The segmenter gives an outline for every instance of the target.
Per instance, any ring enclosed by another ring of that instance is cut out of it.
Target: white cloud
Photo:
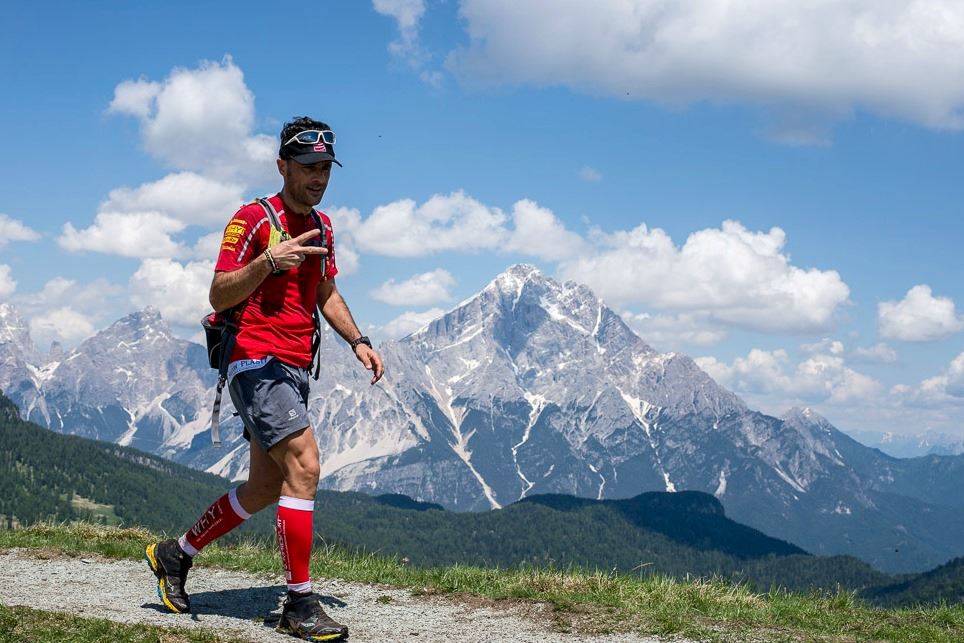
[[[510,252],[517,252],[552,261],[566,260],[583,252],[586,244],[580,236],[567,230],[562,222],[549,210],[528,199],[515,202],[513,209],[513,219],[514,227],[503,249]]]
[[[181,172],[168,175],[158,181],[146,183],[136,188],[120,187],[111,191],[107,200],[100,204],[94,223],[85,229],[78,230],[68,221],[58,242],[61,247],[71,251],[93,251],[139,258],[174,258],[191,256],[208,259],[217,255],[221,232],[213,232],[201,238],[191,250],[174,237],[190,225],[221,230],[229,218],[243,203],[241,184],[220,182],[191,172]]]
[[[107,200],[98,208],[103,212],[158,212],[189,225],[224,227],[229,217],[244,203],[243,186],[237,183],[225,183],[191,172],[181,172],[168,175],[158,181],[145,183],[136,188],[120,187],[111,191]]]
[[[599,170],[590,166],[584,166],[579,172],[579,177],[586,182],[598,182],[602,180],[603,176]]]
[[[687,346],[706,346],[716,344],[727,337],[727,331],[707,321],[704,315],[688,313],[663,315],[653,315],[649,313],[635,313],[627,311],[619,314],[645,341],[661,351],[678,350]]]
[[[769,398],[772,406],[777,399],[779,407],[798,402],[825,402],[839,404],[865,400],[878,394],[882,387],[877,381],[846,366],[844,359],[837,356],[821,354],[814,355],[793,367],[786,351],[779,349],[772,351],[752,349],[747,356],[737,358],[729,365],[712,357],[700,357],[695,360],[699,366],[720,383],[742,394],[747,394],[758,399],[762,397]],[[778,412],[771,407],[770,412]]]
[[[162,317],[170,323],[191,328],[199,322],[203,315],[210,311],[210,305],[208,301],[209,288],[214,274],[214,261],[200,261],[184,264],[168,259],[146,259],[128,282],[131,302],[140,309],[149,305],[153,306],[161,312]]]
[[[204,236],[191,250],[173,237],[188,226],[221,227],[242,203],[247,181],[258,181],[277,174],[274,168],[275,145],[270,136],[252,134],[251,130],[254,119],[254,97],[244,83],[242,71],[226,56],[221,63],[202,61],[196,70],[175,68],[162,83],[144,79],[125,81],[117,85],[108,112],[131,115],[140,119],[143,144],[150,154],[181,170],[135,188],[121,187],[114,189],[99,207],[94,223],[80,230],[68,221],[58,242],[62,248],[72,251],[93,251],[139,258],[171,258],[195,256],[212,248],[211,235]]]
[[[82,283],[61,276],[47,281],[39,292],[19,293],[14,299],[14,303],[27,319],[31,320],[31,333],[37,344],[43,346],[55,340],[67,346],[73,345],[89,336],[104,323],[128,312],[128,303],[125,298],[126,289],[103,279]]]
[[[964,398],[964,353],[961,353],[952,361],[946,373],[947,381],[945,388],[948,394],[958,398]]]
[[[811,391],[818,391],[829,394],[829,401],[839,403],[866,399],[882,389],[879,382],[846,366],[842,357],[815,355],[798,366],[795,377],[802,385],[802,396]]]
[[[12,218],[5,214],[0,213],[0,228],[3,232],[0,236],[0,249],[12,241],[34,241],[40,239],[40,234],[28,227],[20,221]]]
[[[357,243],[361,250],[394,257],[415,257],[446,250],[473,251],[497,248],[503,244],[507,235],[503,225],[507,218],[500,209],[488,207],[460,191],[447,195],[435,195],[419,207],[412,199],[405,199],[375,208],[370,216],[362,222],[356,234]]]
[[[44,346],[55,340],[67,346],[72,346],[92,335],[104,322],[111,321],[128,312],[125,289],[104,279],[83,283],[63,277],[55,277],[47,282],[38,292],[18,294],[12,301],[30,322],[30,332],[38,346]]]
[[[156,99],[162,88],[161,83],[148,81],[142,78],[135,81],[125,81],[116,87],[114,97],[108,109],[113,112],[130,114],[142,119],[148,119],[154,110]]]
[[[878,303],[878,324],[881,337],[906,341],[933,341],[945,338],[964,329],[964,319],[956,314],[954,301],[945,297],[934,297],[930,288],[926,285],[916,285],[908,291],[904,299],[898,302],[892,301]]]
[[[890,392],[891,397],[899,404],[911,407],[936,409],[942,412],[946,412],[948,408],[964,405],[964,353],[961,353],[953,359],[945,370],[938,375],[925,379],[915,386],[907,385],[898,385],[893,387]]]
[[[937,128],[964,128],[964,35],[964,6],[956,0],[847,0],[813,3],[792,0],[712,2],[700,0],[539,0],[462,0],[461,11],[470,39],[469,46],[451,54],[446,65],[465,82],[487,84],[531,84],[539,86],[566,86],[578,91],[678,105],[706,102],[760,106],[771,115],[773,133],[784,141],[799,142],[824,141],[827,124],[861,110]]]
[[[443,315],[446,311],[440,308],[434,308],[421,312],[411,311],[403,313],[380,328],[380,333],[390,339],[396,339],[407,335],[419,329]]]
[[[440,87],[443,79],[443,74],[436,70],[429,70],[425,69],[431,60],[431,56],[419,40],[419,23],[425,12],[426,6],[424,0],[373,0],[373,7],[379,14],[393,18],[396,22],[399,34],[398,38],[389,44],[388,49],[392,56],[404,62],[413,69],[420,72],[420,79],[427,84],[436,88]]]
[[[209,251],[213,246],[212,235],[203,236],[191,249],[175,236],[189,226],[220,229],[244,201],[243,195],[253,181],[256,185],[278,177],[275,160],[278,146],[272,137],[253,133],[254,96],[245,84],[242,72],[227,55],[221,62],[202,61],[196,69],[174,68],[164,81],[128,80],[117,85],[108,112],[134,116],[140,120],[142,141],[148,153],[178,170],[160,179],[134,187],[117,187],[99,207],[94,222],[84,229],[68,221],[57,243],[69,251],[93,251],[139,258],[187,258]]]
[[[566,228],[553,212],[526,198],[513,204],[511,227],[506,214],[459,191],[446,195],[435,195],[421,205],[408,198],[377,207],[363,220],[357,210],[338,208],[332,210],[338,239],[339,218],[345,218],[349,242],[362,251],[397,257],[417,257],[443,251],[474,252],[484,250],[519,253],[559,263],[559,277],[587,284],[611,305],[631,309],[635,304],[657,309],[657,315],[688,313],[694,326],[688,340],[678,333],[675,339],[708,344],[721,335],[723,326],[778,332],[821,332],[833,327],[838,310],[848,301],[849,289],[836,271],[793,266],[784,250],[785,234],[779,227],[766,232],[752,232],[736,221],[725,221],[720,228],[695,231],[680,248],[662,229],[650,229],[644,224],[632,230],[607,233],[593,229],[586,239]],[[656,330],[658,319],[648,325]]]
[[[96,216],[94,224],[85,229],[77,230],[69,222],[64,225],[62,235],[57,241],[61,247],[71,252],[94,251],[130,257],[141,258],[176,257],[184,254],[186,250],[171,238],[172,234],[182,231],[185,227],[184,223],[157,212],[124,213],[102,212]]]
[[[220,231],[210,233],[199,238],[190,252],[190,256],[195,259],[202,260],[211,260],[219,255],[224,233]]]
[[[55,309],[45,310],[30,318],[29,322],[31,335],[38,346],[45,346],[55,341],[71,347],[94,334],[95,328],[91,317],[69,307],[60,307]]]
[[[441,268],[431,272],[418,274],[404,281],[397,283],[391,278],[369,294],[375,299],[394,306],[420,306],[433,304],[453,299],[448,289],[456,284],[455,278],[447,271]]]
[[[373,0],[373,7],[378,13],[395,19],[400,33],[400,39],[390,44],[390,50],[393,54],[403,56],[411,52],[413,48],[418,47],[418,23],[425,11],[425,0]]]
[[[831,328],[837,309],[849,299],[849,289],[835,270],[801,269],[792,265],[783,250],[786,235],[777,227],[766,233],[750,231],[736,221],[725,221],[720,229],[705,229],[691,234],[681,248],[661,229],[650,229],[644,224],[632,230],[608,234],[596,231],[589,238],[594,250],[561,263],[561,277],[586,283],[608,302],[618,305],[643,304],[664,310],[702,312],[713,322],[759,330],[811,332]]]
[[[356,208],[336,207],[326,208],[325,212],[331,220],[334,232],[335,244],[335,260],[340,275],[345,276],[353,274],[357,271],[360,265],[360,256],[357,246],[357,236],[361,226],[362,216]]]
[[[858,347],[854,349],[852,355],[855,360],[877,363],[890,364],[898,362],[898,356],[895,350],[890,346],[884,342],[878,342],[877,344],[867,347]]]
[[[844,346],[842,342],[838,340],[832,340],[829,338],[824,338],[817,342],[809,344],[803,344],[799,347],[803,352],[810,353],[827,353],[831,355],[841,355],[844,351]]]
[[[31,314],[35,311],[65,305],[85,313],[90,314],[102,309],[107,300],[112,300],[123,293],[123,288],[104,279],[100,279],[84,284],[62,277],[57,277],[45,283],[41,291],[24,297],[25,301],[18,304],[24,311]]]
[[[0,264],[0,301],[9,297],[16,291],[16,282],[11,275],[11,266],[4,264]]]
[[[150,82],[144,79],[124,81],[116,86],[113,100],[108,108],[110,112],[135,116],[140,120],[143,143],[149,153],[175,169],[195,171],[224,180],[244,180],[263,182],[278,175],[274,162],[277,155],[277,143],[273,137],[252,132],[255,117],[254,96],[245,83],[242,72],[227,55],[221,62],[202,61],[196,69],[175,68],[163,82]]]
[[[789,390],[793,388],[792,380],[783,372],[790,359],[785,350],[767,351],[755,348],[745,357],[736,358],[730,366],[711,357],[697,357],[694,361],[721,384],[743,392],[750,391],[771,392],[777,390]]]
[[[470,252],[484,250],[521,253],[552,261],[561,260],[583,252],[586,244],[580,236],[566,229],[563,223],[549,210],[528,199],[514,203],[512,214],[513,228],[506,227],[508,217],[501,209],[486,205],[460,191],[445,195],[435,195],[421,205],[410,199],[400,200],[375,208],[369,217],[363,220],[357,216],[357,210],[334,209],[333,222],[348,215],[349,234],[361,250],[389,256],[402,257],[423,256],[443,251]]]

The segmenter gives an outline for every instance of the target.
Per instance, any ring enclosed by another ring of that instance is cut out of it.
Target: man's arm
[[[272,273],[272,267],[266,256],[262,254],[256,257],[246,265],[236,270],[215,273],[209,295],[209,301],[215,311],[223,311],[243,301],[250,296],[268,275]],[[319,235],[320,231],[316,229],[278,244],[269,250],[279,270],[285,270],[299,266],[304,260],[305,256],[310,254],[327,255],[328,248],[300,245],[304,242]]]
[[[347,342],[351,342],[362,335],[355,322],[345,301],[336,288],[334,280],[330,279],[320,283],[317,290],[318,298],[318,306],[322,315],[330,326]],[[376,383],[383,375],[384,370],[381,358],[373,349],[364,344],[359,344],[355,350],[355,355],[367,369],[373,371],[372,384]]]

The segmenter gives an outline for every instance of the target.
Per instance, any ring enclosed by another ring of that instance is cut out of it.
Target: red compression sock
[[[279,547],[284,564],[287,586],[290,591],[308,592],[312,590],[309,572],[309,562],[312,548],[313,532],[312,522],[314,501],[286,496],[281,496],[278,504],[276,528]]]
[[[237,498],[236,489],[232,489],[229,493],[222,496],[211,505],[192,528],[179,538],[178,543],[182,550],[190,556],[194,556],[208,544],[227,533],[249,518],[251,514],[244,510]]]

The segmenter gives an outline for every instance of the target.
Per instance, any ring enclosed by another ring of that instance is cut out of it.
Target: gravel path
[[[45,610],[58,611],[128,623],[142,623],[171,627],[196,628],[232,633],[251,642],[291,643],[295,638],[275,632],[284,585],[278,577],[200,567],[192,569],[188,582],[193,612],[190,616],[168,613],[157,596],[155,579],[144,562],[56,556],[38,559],[36,550],[0,550],[0,603],[9,606],[23,605]],[[411,640],[429,643],[469,642],[546,643],[578,640],[605,643],[642,642],[657,643],[658,639],[624,634],[589,637],[553,632],[537,618],[526,618],[522,606],[503,609],[473,606],[437,597],[415,597],[407,591],[333,580],[315,581],[315,590],[321,594],[329,615],[350,627],[350,640],[355,643]]]

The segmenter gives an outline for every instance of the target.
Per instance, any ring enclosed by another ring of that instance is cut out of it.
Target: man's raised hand
[[[329,250],[325,247],[303,244],[319,236],[321,231],[315,228],[293,238],[280,243],[270,248],[271,254],[279,270],[286,270],[300,266],[307,255],[327,255]]]

